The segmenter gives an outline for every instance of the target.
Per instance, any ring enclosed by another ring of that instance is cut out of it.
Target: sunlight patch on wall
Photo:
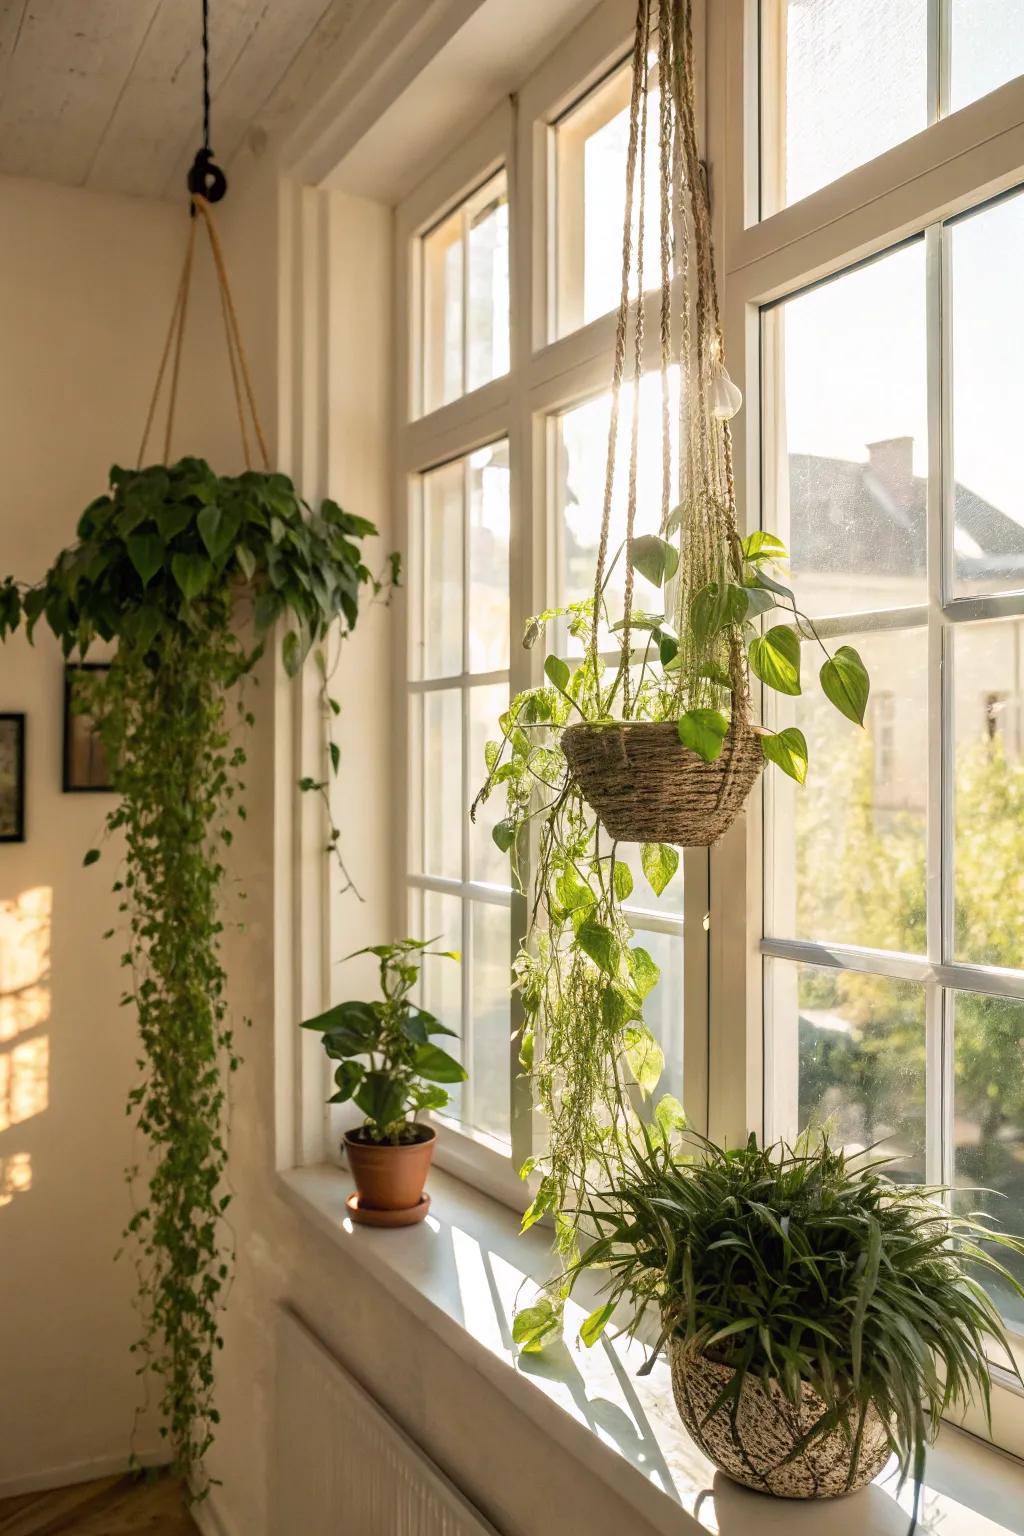
[[[14,899],[0,902],[0,1045],[47,1022],[50,1011],[50,990],[49,986],[52,891],[49,887],[38,887],[24,892]]]
[[[11,1203],[17,1195],[28,1192],[32,1186],[32,1175],[31,1156],[26,1152],[17,1152],[5,1157],[0,1157],[0,1208]]]
[[[49,1038],[44,1035],[20,1043],[5,1051],[0,1052],[0,1133],[45,1111],[48,1103]]]

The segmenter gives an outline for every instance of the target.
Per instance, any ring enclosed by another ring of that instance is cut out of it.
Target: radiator
[[[278,1318],[274,1464],[270,1494],[273,1536],[498,1536],[497,1532],[337,1360],[293,1312],[281,1308]]]

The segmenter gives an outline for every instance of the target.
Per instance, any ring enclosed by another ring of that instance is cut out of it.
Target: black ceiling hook
[[[205,147],[199,150],[188,173],[187,180],[189,194],[201,196],[209,203],[219,202],[225,195],[228,185],[226,176],[219,166],[215,164],[211,150]]]

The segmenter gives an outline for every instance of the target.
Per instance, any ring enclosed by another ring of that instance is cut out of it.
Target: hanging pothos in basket
[[[525,1225],[552,1212],[563,1259],[577,1256],[576,1212],[588,1166],[613,1163],[621,1129],[658,1085],[664,1055],[644,1022],[644,1001],[659,979],[659,967],[635,939],[623,908],[632,895],[634,874],[618,854],[617,843],[640,843],[640,869],[659,898],[679,866],[678,847],[704,847],[717,841],[735,820],[767,760],[802,784],[808,771],[806,740],[797,727],[769,732],[752,719],[751,677],[786,696],[801,693],[803,643],[821,648],[820,687],[842,715],[862,725],[870,684],[858,654],[847,645],[830,654],[779,574],[786,550],[772,534],[738,532],[729,422],[743,402],[724,365],[706,177],[698,155],[690,0],[639,0],[632,63],[621,288],[615,343],[606,470],[593,598],[546,610],[528,623],[523,644],[532,649],[550,625],[556,640],[543,665],[544,682],[514,698],[486,752],[486,780],[476,803],[503,789],[508,809],[492,835],[511,856],[514,882],[522,889],[524,859],[533,873],[530,930],[517,962],[516,983],[524,1011],[521,1059],[549,1125],[549,1150],[523,1170],[542,1174]],[[644,293],[648,114],[656,101],[659,172],[661,479],[659,507],[637,507],[641,378],[645,359],[644,304],[630,304],[630,292]],[[631,357],[623,539],[614,549],[612,539],[627,351]],[[558,1297],[518,1314],[518,1342],[535,1349],[558,1325]],[[653,1111],[654,1134],[669,1135],[682,1121],[681,1105],[664,1097]],[[633,603],[638,576],[656,593],[656,603],[642,612]],[[611,577],[621,571],[622,609],[610,601]],[[678,407],[673,407],[672,372],[678,368]]]
[[[254,722],[238,686],[251,671],[278,620],[284,620],[283,663],[293,676],[312,652],[327,688],[326,644],[353,629],[365,591],[383,591],[363,560],[360,544],[376,528],[327,499],[311,511],[284,474],[270,473],[219,244],[206,201],[195,194],[185,265],[136,469],[112,468],[109,490],[84,509],[74,543],[60,553],[40,583],[29,587],[8,577],[0,586],[0,640],[24,622],[29,638],[42,618],[60,641],[65,656],[85,656],[97,639],[114,647],[109,671],[90,672],[79,702],[93,717],[109,762],[116,801],[106,820],[121,857],[114,886],[124,918],[126,986],[121,1002],[137,1012],[140,1079],[128,1103],[149,1153],[128,1176],[139,1197],[126,1234],[133,1237],[142,1325],[139,1368],[159,1383],[159,1405],[176,1469],[198,1497],[207,1486],[202,1464],[218,1417],[213,1402],[213,1362],[234,1253],[224,1218],[231,1197],[225,1185],[227,1080],[238,1065],[222,958],[222,894],[233,823],[245,816],[241,729]],[[195,234],[201,223],[209,235],[219,281],[246,465],[251,455],[244,408],[247,404],[265,469],[226,478],[195,457],[168,462]],[[162,464],[141,467],[161,384],[172,350],[174,360]],[[337,770],[340,748],[327,738],[323,757]],[[302,786],[322,791],[330,771]],[[326,836],[336,852],[337,830]]]

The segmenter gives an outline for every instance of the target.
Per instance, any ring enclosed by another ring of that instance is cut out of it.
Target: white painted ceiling
[[[184,176],[201,139],[201,0],[0,0],[0,174],[35,177],[70,185],[156,198],[184,196]],[[322,63],[366,0],[210,0],[213,151],[225,169],[251,132],[265,133],[294,112]],[[392,0],[369,0],[383,10]]]

